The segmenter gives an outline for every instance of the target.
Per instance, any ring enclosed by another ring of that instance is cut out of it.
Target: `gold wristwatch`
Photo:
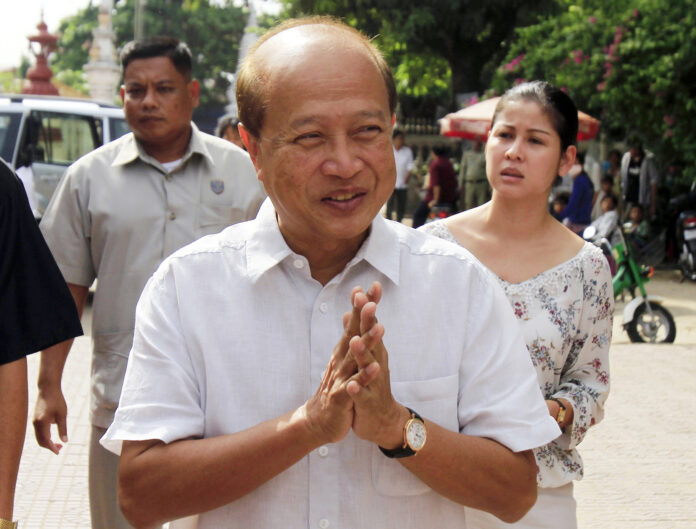
[[[403,445],[393,449],[386,449],[379,446],[380,451],[386,456],[390,458],[402,458],[417,455],[418,451],[422,449],[425,444],[427,437],[427,430],[424,422],[421,416],[410,408],[407,408],[411,416],[403,427]]]
[[[0,518],[0,529],[17,529],[18,527],[18,522],[14,522],[10,521]]]

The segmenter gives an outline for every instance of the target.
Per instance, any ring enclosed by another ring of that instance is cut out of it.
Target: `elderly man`
[[[384,59],[362,34],[330,18],[291,20],[261,37],[246,59],[236,84],[242,135],[269,197],[255,219],[189,245],[166,260],[148,284],[139,303],[135,338],[117,417],[101,443],[122,454],[119,475],[120,503],[126,515],[138,528],[201,512],[198,528],[465,527],[464,505],[477,506],[512,522],[534,503],[536,466],[529,450],[561,434],[542,400],[534,371],[505,297],[478,263],[462,250],[377,215],[394,186],[395,170],[391,139],[396,99],[393,80]]]
[[[135,305],[147,280],[167,255],[204,235],[215,233],[227,226],[254,217],[264,197],[248,155],[225,140],[201,133],[191,121],[194,107],[198,104],[199,84],[191,78],[191,54],[187,46],[175,39],[163,37],[126,44],[121,55],[124,82],[121,91],[126,119],[133,132],[81,158],[67,170],[43,218],[41,229],[81,311],[92,283],[99,278],[94,299],[91,421],[93,425],[89,475],[92,527],[102,529],[128,526],[118,509],[116,491],[118,458],[97,443],[113,419],[133,338]],[[50,426],[56,422],[61,442],[67,442],[66,406],[61,390],[62,370],[72,342],[65,342],[42,354],[34,426],[38,444],[58,453],[62,444],[51,439]]]

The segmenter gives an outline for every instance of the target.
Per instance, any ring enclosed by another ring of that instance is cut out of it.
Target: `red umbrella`
[[[490,129],[490,123],[500,97],[494,97],[469,106],[455,113],[449,114],[440,120],[440,134],[450,137],[458,137],[471,140],[480,139],[485,141]],[[585,113],[578,111],[579,126],[578,141],[593,139],[597,136],[599,128],[599,121]]]

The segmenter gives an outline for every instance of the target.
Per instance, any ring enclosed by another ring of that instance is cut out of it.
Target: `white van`
[[[26,94],[0,94],[0,156],[15,169],[31,165],[38,216],[42,215],[61,177],[69,165],[88,152],[130,131],[120,107],[84,100],[52,96],[41,96]]]

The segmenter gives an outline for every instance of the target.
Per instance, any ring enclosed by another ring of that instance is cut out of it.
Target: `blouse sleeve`
[[[583,267],[583,295],[581,316],[574,341],[562,372],[559,387],[553,397],[566,399],[572,403],[574,413],[572,425],[567,426],[563,435],[557,440],[557,444],[564,449],[572,449],[582,441],[589,427],[599,422],[603,417],[603,407],[609,392],[609,350],[612,332],[614,303],[612,280],[607,261],[598,248],[596,252],[591,252]]]

